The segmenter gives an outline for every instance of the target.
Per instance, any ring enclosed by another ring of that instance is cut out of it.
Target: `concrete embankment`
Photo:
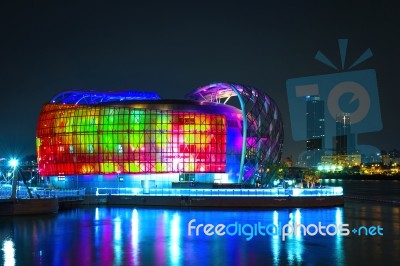
[[[98,196],[94,195],[87,195],[75,200],[71,199],[67,200],[68,199],[60,200],[59,202],[59,206],[60,210],[73,208],[83,206],[90,206],[88,205],[95,206],[106,205],[108,204],[108,200],[106,195],[102,195]]]
[[[168,196],[146,195],[86,195],[83,200],[72,202],[72,201],[60,203],[60,208],[63,209],[74,207],[94,205],[98,205],[119,206],[117,205],[144,207],[177,207],[222,208],[272,208],[325,207],[342,206],[344,202],[343,196],[318,196],[296,197],[291,196],[271,197],[232,197],[226,196],[222,197],[204,196]]]
[[[371,198],[364,197],[358,196],[344,196],[345,199],[348,200],[363,201],[376,202],[388,204],[400,205],[400,201],[392,200],[383,199]]]

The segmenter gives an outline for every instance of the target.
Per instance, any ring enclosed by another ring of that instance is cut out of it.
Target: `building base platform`
[[[243,188],[239,189],[225,188],[221,189],[211,188],[198,189],[178,188],[165,189],[131,188],[96,188],[96,194],[84,195],[84,192],[78,194],[74,191],[65,196],[64,193],[58,193],[60,206],[60,210],[75,207],[91,205],[106,205],[110,206],[121,205],[137,207],[172,207],[227,208],[295,208],[326,207],[340,206],[344,205],[343,189],[340,187],[325,187],[316,189],[280,189],[276,188],[268,189],[249,189]]]
[[[295,208],[318,207],[327,207],[340,206],[344,205],[344,200],[343,196],[319,196],[297,197],[290,196],[278,197],[232,197],[228,196],[220,197],[206,196],[208,197],[196,196],[165,196],[143,195],[136,195],[132,196],[126,195],[111,195],[107,197],[107,205],[124,205],[146,207],[144,206],[159,207],[193,207],[216,208]]]

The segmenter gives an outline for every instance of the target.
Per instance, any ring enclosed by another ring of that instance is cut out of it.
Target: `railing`
[[[80,189],[64,189],[60,190],[48,189],[43,189],[35,188],[37,189],[32,189],[32,193],[37,195],[51,197],[63,198],[68,197],[76,197],[85,196],[85,190],[84,188]]]
[[[34,198],[83,198],[85,195],[85,188],[79,189],[70,189],[72,190],[64,189],[61,190],[57,189],[52,189],[36,187],[32,187],[34,188],[30,188],[31,193]],[[12,191],[10,187],[1,187],[0,190],[0,198],[5,199],[9,198],[11,197]],[[27,189],[25,188],[21,188],[17,190],[16,197],[19,198],[29,198],[29,194]]]
[[[138,195],[161,196],[188,196],[233,197],[285,197],[292,196],[296,197],[319,196],[339,196],[343,195],[343,191],[342,187],[328,187],[324,188],[304,189],[299,188],[287,189],[280,189],[276,188],[270,189],[190,189],[168,188],[156,188],[152,189],[132,188],[97,188],[96,195]]]

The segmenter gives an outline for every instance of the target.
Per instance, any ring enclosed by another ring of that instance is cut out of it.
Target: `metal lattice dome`
[[[222,103],[226,104],[231,97],[238,97],[243,117],[247,117],[243,121],[242,133],[243,137],[240,174],[238,182],[249,182],[261,173],[265,172],[265,166],[269,163],[275,163],[279,162],[281,158],[284,135],[283,124],[281,114],[275,101],[265,93],[255,88],[238,84],[228,83],[214,83],[198,88],[186,96],[190,99],[199,100]]]

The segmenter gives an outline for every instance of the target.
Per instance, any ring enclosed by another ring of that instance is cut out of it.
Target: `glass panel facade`
[[[137,173],[224,173],[226,169],[226,147],[227,135],[226,120],[225,115],[188,112],[181,112],[174,110],[161,110],[91,105],[51,104],[47,104],[42,107],[37,130],[37,151],[41,176],[94,174]]]

